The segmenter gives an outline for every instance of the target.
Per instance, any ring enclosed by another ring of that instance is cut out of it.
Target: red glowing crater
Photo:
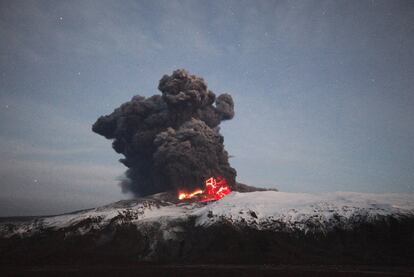
[[[231,189],[224,178],[220,177],[209,177],[205,182],[204,186],[204,190],[200,189],[197,189],[191,192],[187,192],[179,191],[178,198],[180,200],[196,199],[201,202],[204,202],[218,200],[222,198],[231,192]]]

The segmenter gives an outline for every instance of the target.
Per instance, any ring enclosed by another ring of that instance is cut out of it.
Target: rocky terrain
[[[0,222],[0,260],[3,265],[98,264],[102,263],[119,264],[161,263],[198,264],[277,264],[305,265],[318,264],[414,266],[414,194],[372,194],[343,192],[315,194],[268,191],[245,192],[234,192],[218,201],[205,203],[178,201],[173,194],[163,193],[144,198],[120,201],[106,206],[56,216],[19,218],[2,218]]]

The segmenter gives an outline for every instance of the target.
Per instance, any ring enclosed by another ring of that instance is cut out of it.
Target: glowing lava
[[[205,182],[205,186],[204,190],[198,189],[190,193],[183,192],[179,192],[178,199],[181,200],[197,198],[201,202],[205,202],[214,200],[218,200],[222,198],[231,192],[231,190],[227,183],[225,179],[221,177],[209,177]]]
[[[178,195],[179,200],[188,199],[190,199],[197,195],[201,194],[204,192],[200,189],[197,190],[191,193],[185,193],[183,192],[179,193],[179,197]]]

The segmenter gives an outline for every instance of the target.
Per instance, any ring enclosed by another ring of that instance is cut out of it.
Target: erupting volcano
[[[220,132],[219,126],[222,121],[232,119],[234,115],[234,105],[232,97],[228,94],[215,95],[207,86],[206,82],[200,77],[190,74],[184,69],[174,71],[172,75],[164,75],[159,82],[158,88],[162,94],[149,97],[135,96],[108,115],[102,116],[93,125],[92,130],[108,139],[113,140],[112,146],[116,152],[125,155],[120,160],[128,169],[121,184],[124,191],[131,192],[137,196],[145,196],[161,192],[182,190],[187,192],[182,198],[201,197],[205,202],[214,199],[219,199],[233,190],[237,190],[236,177],[236,170],[230,166],[228,153],[224,148],[224,139]],[[199,189],[202,182],[206,182],[205,189]]]
[[[205,181],[205,185],[204,190],[198,189],[191,192],[179,192],[178,199],[181,200],[195,199],[201,202],[206,202],[221,199],[232,191],[227,182],[224,178],[220,177],[214,178],[216,177],[210,177]]]

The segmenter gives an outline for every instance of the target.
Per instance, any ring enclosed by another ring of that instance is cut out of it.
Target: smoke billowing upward
[[[128,168],[126,175],[127,179],[121,183],[123,190],[139,195],[146,195],[181,188],[193,189],[201,186],[206,178],[213,176],[222,176],[227,180],[230,186],[235,186],[236,170],[230,166],[228,159],[228,153],[224,150],[223,137],[219,132],[220,121],[232,119],[234,115],[234,104],[232,98],[229,94],[222,94],[216,97],[214,93],[208,89],[204,80],[181,69],[174,71],[171,76],[164,75],[160,81],[158,88],[163,94],[149,97],[135,96],[129,101],[114,110],[111,114],[101,117],[94,123],[92,130],[108,139],[113,139],[112,147],[115,151],[125,156],[120,161]]]

